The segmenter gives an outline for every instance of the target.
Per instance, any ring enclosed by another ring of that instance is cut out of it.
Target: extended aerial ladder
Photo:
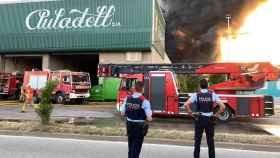
[[[121,74],[139,74],[144,73],[142,74],[152,71],[164,71],[166,70],[175,72],[177,74],[192,74],[196,73],[196,70],[205,66],[209,65],[210,64],[196,63],[179,63],[177,64],[99,64],[98,71],[98,75],[101,76],[105,77],[108,76],[113,76],[117,77]]]
[[[233,90],[254,90],[262,87],[264,82],[264,81],[277,80],[278,78],[278,69],[268,62],[256,62],[254,63],[214,63],[210,64],[196,63],[189,63],[167,64],[99,64],[98,75],[104,77],[108,76],[112,77],[113,76],[117,77],[123,74],[143,74],[147,73],[151,71],[171,71],[177,74],[227,74],[230,82],[226,82],[218,84],[211,87],[216,90],[218,89]]]
[[[261,117],[268,113],[273,115],[273,101],[272,97],[263,96],[250,94],[251,95],[241,95],[240,91],[244,92],[251,91],[251,92],[255,90],[263,87],[265,81],[278,79],[278,69],[269,63],[267,62],[258,62],[254,63],[213,63],[207,64],[199,63],[163,64],[100,64],[98,71],[99,76],[106,77],[121,77],[125,83],[132,80],[137,80],[144,81],[145,85],[145,96],[150,99],[152,103],[155,107],[153,109],[155,114],[162,114],[175,115],[183,113],[183,102],[187,99],[188,95],[184,94],[179,94],[177,86],[176,76],[173,74],[226,74],[228,79],[224,82],[212,85],[210,88],[220,95],[222,99],[227,105],[225,120],[230,118],[231,115],[240,116]],[[129,89],[120,89],[119,94],[119,103],[121,104],[122,100],[128,95]]]

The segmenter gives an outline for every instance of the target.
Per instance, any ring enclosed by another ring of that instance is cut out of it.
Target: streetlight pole
[[[230,37],[231,33],[230,22],[231,18],[232,18],[230,14],[228,14],[226,15],[227,23],[227,41],[228,45],[227,50],[228,48],[227,53],[226,60],[229,61],[230,61]]]

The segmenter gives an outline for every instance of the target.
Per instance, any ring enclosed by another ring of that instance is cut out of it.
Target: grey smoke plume
[[[232,18],[231,21],[231,26],[233,30],[238,29],[242,24],[244,17],[257,7],[260,2],[264,2],[266,0],[159,0],[160,4],[164,11],[167,24],[166,39],[166,44],[167,52],[173,62],[203,62],[216,61],[219,57],[219,52],[216,50],[218,37],[224,34],[225,30],[227,27],[226,15],[230,14]]]

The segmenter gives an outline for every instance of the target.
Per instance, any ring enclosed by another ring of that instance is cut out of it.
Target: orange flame
[[[244,23],[239,31],[226,37],[221,37],[220,41],[221,57],[222,62],[250,62],[265,61],[269,61],[274,64],[280,64],[280,4],[280,0],[268,0],[262,4],[250,15],[246,18]]]

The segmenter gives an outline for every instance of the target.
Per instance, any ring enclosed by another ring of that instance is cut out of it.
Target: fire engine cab
[[[87,98],[90,96],[90,91],[89,93],[91,86],[90,77],[89,73],[83,72],[74,72],[66,70],[62,70],[58,71],[26,71],[24,74],[23,91],[27,88],[28,84],[36,93],[36,94],[40,94],[41,90],[45,87],[47,81],[50,80],[57,80],[58,84],[54,92],[53,91],[54,96],[54,100],[56,103],[63,104],[64,102],[75,101],[79,100],[79,101],[83,102]]]
[[[117,109],[119,109],[123,101],[130,93],[130,89],[136,81],[144,81],[144,96],[151,101],[153,115],[160,116],[178,116],[187,115],[187,114],[183,105],[192,93],[180,93],[176,76],[176,74],[194,74],[198,75],[211,74],[226,74],[228,80],[211,86],[209,88],[219,95],[226,106],[225,111],[219,120],[227,121],[234,117],[247,117],[256,118],[274,114],[274,105],[272,96],[257,95],[253,94],[255,90],[263,87],[265,81],[278,79],[278,69],[269,63],[265,62],[261,62],[257,63],[224,63],[202,64],[195,64],[191,63],[183,64],[165,64],[161,65],[149,64],[140,65],[114,64],[100,64],[98,71],[99,76],[106,77],[110,77],[114,76],[122,79],[117,100]]]
[[[20,94],[20,87],[22,82],[23,76],[22,74],[15,72],[16,73],[11,73],[1,72],[0,75],[0,96],[5,98],[6,97],[14,96],[15,98],[19,98]]]

